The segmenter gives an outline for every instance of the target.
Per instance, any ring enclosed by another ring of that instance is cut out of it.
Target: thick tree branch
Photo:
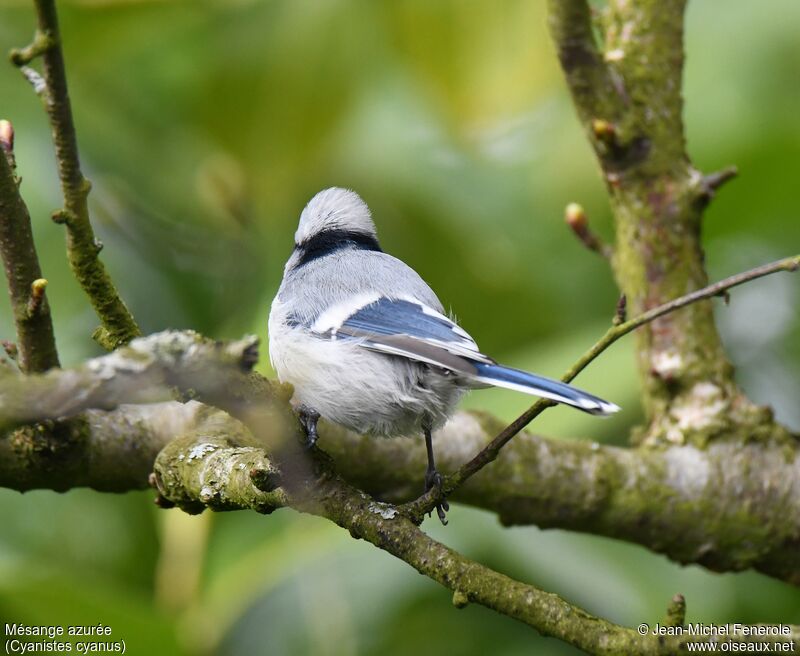
[[[453,591],[453,603],[458,607],[478,603],[525,623],[547,636],[553,636],[595,654],[678,654],[684,642],[697,640],[694,636],[668,637],[642,636],[638,632],[594,616],[553,594],[507,577],[463,556],[426,535],[416,524],[392,507],[377,502],[345,482],[334,470],[329,459],[320,452],[308,453],[313,465],[307,475],[298,476],[295,469],[289,475],[282,460],[276,467],[250,440],[243,443],[203,431],[193,439],[170,443],[157,458],[155,477],[160,494],[192,513],[206,507],[221,510],[246,508],[268,513],[280,505],[288,505],[297,510],[323,517],[348,530],[353,537],[367,541],[407,563],[419,572]],[[266,413],[242,408],[236,404],[227,410],[241,418],[253,435],[263,441],[273,426],[261,424]],[[791,627],[789,636],[770,637],[767,642],[800,643],[800,627]],[[254,483],[263,489],[254,493]],[[738,637],[723,639],[740,641]]]
[[[683,22],[686,0],[611,0],[602,11],[599,32],[603,39],[602,53],[591,29],[587,0],[549,0],[550,27],[577,113],[593,146],[604,175],[615,220],[617,238],[612,261],[615,276],[632,312],[638,315],[708,284],[700,241],[701,214],[716,188],[732,176],[733,170],[705,177],[693,168],[686,152],[682,116]],[[666,441],[674,427],[669,418],[672,405],[679,405],[697,384],[713,385],[727,402],[748,414],[750,405],[733,381],[732,370],[714,324],[711,304],[698,302],[685,312],[663,316],[637,334],[637,355],[648,422],[647,440]]]
[[[54,214],[54,220],[66,225],[68,257],[72,271],[88,296],[102,324],[94,334],[96,341],[109,350],[126,343],[141,333],[135,321],[119,295],[99,256],[100,247],[91,226],[88,205],[88,196],[91,186],[81,171],[75,130],[69,98],[55,0],[35,0],[38,28],[32,44],[25,48],[12,51],[11,59],[33,83],[37,93],[43,100],[51,125],[63,195],[64,208]],[[37,55],[42,57],[44,74],[43,80],[28,65]]]
[[[490,464],[453,493],[450,499],[496,512],[505,525],[534,524],[542,528],[556,528],[602,535],[637,543],[681,563],[696,563],[714,571],[738,571],[750,568],[800,586],[800,442],[765,416],[761,428],[746,435],[752,442],[745,447],[738,446],[744,432],[730,432],[703,449],[692,445],[631,449],[611,447],[585,441],[550,440],[523,432]],[[335,458],[337,468],[347,480],[381,500],[402,502],[417,495],[420,472],[425,466],[424,446],[413,440],[378,441],[350,435],[326,425],[321,430],[320,445]],[[467,453],[481,446],[502,424],[488,415],[460,414],[435,437],[438,465],[443,472],[457,470]],[[683,432],[688,442],[704,429],[688,425]]]
[[[249,371],[256,362],[258,339],[252,336],[228,343],[216,342],[191,331],[167,331],[141,338],[112,354],[90,360],[77,368],[63,371],[55,370],[36,376],[17,377],[6,375],[0,377],[0,432],[21,424],[74,416],[89,409],[114,409],[122,403],[145,403],[169,400],[174,396],[173,387],[187,389],[210,400],[223,396],[230,404],[231,390],[251,393]],[[268,395],[272,388],[266,385],[257,392]]]
[[[800,455],[800,443],[762,411],[759,424],[722,434],[704,448],[693,445],[697,437],[707,434],[706,398],[700,395],[684,417],[683,436],[685,447],[622,449],[584,442],[554,441],[522,433],[489,465],[455,491],[452,499],[497,512],[502,522],[585,531],[636,542],[680,562],[695,562],[718,571],[736,571],[750,567],[800,586]],[[19,429],[0,441],[0,485],[22,490],[38,487],[61,489],[84,485],[111,492],[143,487],[156,456],[170,439],[200,439],[197,435],[214,436],[258,448],[239,421],[198,404],[166,404],[121,407],[112,412],[88,411],[70,432],[51,439],[46,430]],[[190,385],[197,394],[231,405],[231,398],[276,400],[285,413],[288,393],[275,384],[240,371],[245,340],[223,347],[191,333],[165,333],[137,340],[128,347],[71,371],[54,372],[43,376],[0,376],[0,392],[6,419],[34,419],[28,406],[4,401],[26,397],[41,419],[148,398],[169,398],[169,385]],[[345,478],[380,499],[396,504],[416,497],[427,458],[421,441],[412,439],[380,440],[357,436],[323,422],[320,442]],[[461,413],[435,436],[437,459],[443,472],[454,471],[502,428],[499,420],[480,414]],[[269,417],[274,432],[284,431],[272,444],[290,443],[296,425],[273,419],[280,411]],[[65,395],[82,399],[66,406],[61,399]],[[233,362],[234,370],[219,373]],[[212,373],[217,382],[204,380]]]
[[[13,133],[8,121],[0,121],[2,125],[2,151],[0,155],[0,255],[3,261],[17,334],[18,361],[21,370],[25,373],[45,371],[59,364],[49,306],[44,291],[47,282],[43,278],[33,239],[29,212],[19,192],[19,180],[13,173]]]
[[[12,430],[0,437],[0,486],[24,492],[33,489],[48,489],[63,491],[78,487],[87,487],[103,492],[123,492],[145,488],[156,457],[161,449],[172,440],[191,431],[201,423],[203,406],[198,403],[165,402],[145,405],[121,405],[113,411],[89,410],[68,421],[49,421]],[[235,431],[237,422],[230,420],[230,431]]]
[[[392,507],[377,502],[345,482],[333,469],[324,454],[312,454],[313,464],[311,475],[304,478],[286,476],[282,465],[278,466],[282,487],[276,488],[275,466],[267,461],[262,450],[217,436],[202,434],[193,441],[173,442],[160,455],[156,464],[156,478],[160,494],[195,513],[205,506],[217,509],[247,508],[269,513],[277,506],[286,504],[300,511],[323,517],[348,530],[353,537],[367,541],[407,563],[419,572],[453,591],[453,603],[458,607],[478,603],[525,623],[547,636],[553,636],[594,654],[678,654],[689,639],[697,643],[696,636],[667,637],[643,636],[637,632],[594,616],[553,594],[507,577],[463,556],[426,535],[416,524]],[[790,627],[791,635],[766,638],[768,642],[800,644],[800,627]],[[251,481],[268,483],[259,495],[247,481],[245,472],[250,472]],[[259,436],[263,427],[243,416],[253,434]],[[741,641],[738,637],[721,639]]]

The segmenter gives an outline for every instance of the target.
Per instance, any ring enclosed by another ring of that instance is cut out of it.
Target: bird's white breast
[[[463,389],[441,373],[407,359],[373,352],[360,346],[357,341],[322,338],[301,327],[287,324],[283,304],[276,297],[269,318],[269,351],[271,361],[280,381],[291,383],[295,391],[293,402],[315,408],[323,417],[357,432],[381,435],[419,434],[424,417],[430,417],[435,428],[442,425],[463,393]]]

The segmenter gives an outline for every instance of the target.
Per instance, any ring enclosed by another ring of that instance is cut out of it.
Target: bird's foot
[[[297,409],[299,421],[306,435],[306,440],[305,444],[306,448],[310,450],[315,446],[318,439],[317,424],[321,414],[315,410],[305,405],[300,405]]]
[[[425,479],[425,494],[435,488],[439,499],[435,507],[438,517],[443,526],[448,524],[445,512],[449,511],[449,504],[446,499],[442,494],[443,479],[440,473],[435,469],[427,469]],[[430,517],[431,512],[427,513]]]

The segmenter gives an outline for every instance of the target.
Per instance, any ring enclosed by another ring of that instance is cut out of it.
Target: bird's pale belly
[[[296,332],[290,340],[278,335],[271,336],[270,355],[280,381],[293,384],[295,391],[293,402],[315,409],[323,417],[356,432],[387,436],[419,434],[427,421],[434,428],[443,425],[465,390],[458,382],[438,371],[403,358],[372,352],[352,342],[325,340],[308,335],[298,339]]]

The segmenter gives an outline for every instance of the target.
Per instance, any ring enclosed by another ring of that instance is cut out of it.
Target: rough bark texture
[[[550,0],[550,26],[576,109],[597,155],[607,186],[617,232],[612,262],[615,276],[632,312],[636,314],[707,285],[700,237],[702,212],[713,193],[713,187],[692,165],[686,150],[682,118],[683,20],[686,0],[643,1],[612,0],[598,18],[598,27],[604,41],[602,50],[595,41],[588,4],[583,0]],[[744,397],[732,379],[733,369],[722,347],[710,303],[699,303],[652,323],[637,334],[637,359],[643,386],[643,400],[649,424],[642,437],[650,443],[677,441],[684,434],[676,428],[683,416],[703,405],[707,429],[697,444],[740,425],[754,431],[769,418]]]
[[[156,455],[171,440],[190,431],[198,422],[197,412],[201,404],[169,402],[145,405],[123,405],[111,412],[93,410],[80,414],[71,422],[47,421],[9,431],[0,440],[0,486],[24,492],[33,489],[48,489],[63,491],[77,487],[87,487],[103,492],[121,492],[146,488]]]
[[[336,472],[330,459],[320,452],[294,451],[294,458],[305,461],[307,466],[302,470],[284,458],[276,467],[250,439],[243,442],[220,435],[216,429],[202,429],[191,438],[169,445],[157,459],[155,478],[160,494],[192,513],[205,506],[217,509],[248,508],[269,513],[274,507],[286,504],[300,511],[322,516],[349,531],[354,538],[365,540],[401,559],[419,572],[453,591],[453,602],[456,607],[479,603],[532,626],[544,635],[554,636],[594,654],[678,654],[688,641],[698,642],[697,637],[688,635],[661,637],[645,635],[594,616],[553,594],[507,577],[465,557],[426,535],[413,521],[393,507],[376,501],[347,483]],[[251,434],[263,441],[262,434],[272,432],[272,426],[263,424],[264,412],[240,415]],[[800,644],[800,627],[790,627],[788,635],[750,637],[751,641]],[[719,642],[742,641],[740,636],[713,637],[699,640]],[[667,615],[676,615],[671,602]],[[248,486],[245,474],[249,469],[251,482]],[[262,494],[253,493],[254,485],[262,490]]]

